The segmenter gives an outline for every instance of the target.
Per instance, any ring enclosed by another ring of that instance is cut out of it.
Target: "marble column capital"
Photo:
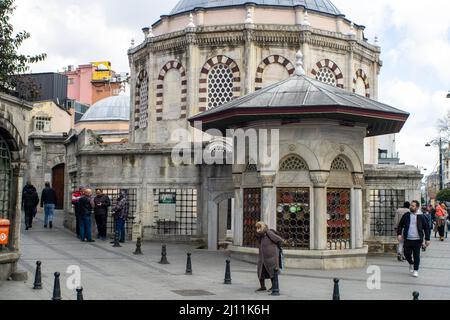
[[[359,189],[364,187],[365,183],[364,174],[362,173],[352,173],[352,177],[354,185],[355,188]]]
[[[319,188],[325,188],[329,178],[330,172],[328,171],[312,171],[311,173],[310,171],[310,176],[313,183],[314,187]]]
[[[241,188],[242,182],[242,173],[233,173],[232,176],[234,187],[236,189],[237,189]]]
[[[260,174],[259,179],[263,188],[273,188],[276,176],[276,174],[274,173],[261,173],[261,176]]]

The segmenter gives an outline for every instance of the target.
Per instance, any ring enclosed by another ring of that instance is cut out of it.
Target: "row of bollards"
[[[60,273],[55,271],[54,276],[54,281],[52,298],[51,300],[57,301],[62,300],[61,290],[60,283]],[[42,282],[42,269],[41,271],[42,262],[37,260],[36,264],[35,281],[34,279],[33,289],[35,290],[39,290],[43,289]],[[83,289],[84,288],[80,287],[76,289],[77,295],[77,301],[84,300],[83,295]]]

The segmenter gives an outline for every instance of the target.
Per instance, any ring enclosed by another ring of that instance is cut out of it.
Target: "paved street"
[[[450,242],[441,243],[433,239],[432,246],[423,256],[420,278],[416,279],[409,275],[407,263],[398,263],[394,257],[371,257],[368,264],[380,266],[382,273],[382,281],[381,290],[369,290],[366,285],[367,277],[366,269],[359,269],[335,271],[285,270],[280,279],[281,297],[272,297],[265,293],[254,294],[258,284],[254,265],[248,263],[232,260],[232,272],[233,284],[229,286],[223,284],[226,252],[210,252],[185,245],[168,244],[168,258],[170,265],[159,265],[161,246],[157,243],[144,243],[142,248],[144,256],[134,256],[135,243],[127,243],[121,248],[114,248],[107,242],[98,241],[92,244],[82,243],[68,231],[62,227],[62,220],[58,219],[54,230],[43,229],[41,221],[36,221],[31,232],[22,232],[22,258],[20,264],[20,269],[28,271],[29,279],[26,283],[9,281],[0,284],[0,300],[18,299],[31,300],[47,300],[51,298],[53,285],[53,274],[56,270],[61,273],[61,283],[63,300],[76,300],[76,292],[66,288],[66,281],[69,276],[66,272],[68,265],[78,265],[81,269],[85,300],[122,299],[131,299],[144,300],[161,299],[178,300],[182,299],[197,300],[259,299],[320,300],[331,300],[333,285],[332,278],[337,277],[341,279],[341,298],[346,300],[375,299],[412,299],[412,291],[419,291],[422,299],[433,300],[450,299]],[[37,260],[42,260],[43,290],[32,290],[34,278],[35,264]],[[192,251],[193,276],[185,276],[186,256],[187,251]],[[187,292],[193,290],[203,292]]]

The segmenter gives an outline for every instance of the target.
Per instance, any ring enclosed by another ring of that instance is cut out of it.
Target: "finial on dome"
[[[307,10],[305,10],[303,22],[300,24],[303,26],[311,26],[311,23],[309,21],[309,16]]]
[[[151,27],[149,27],[149,32],[148,37],[150,38],[154,37],[153,30],[153,28]]]
[[[249,8],[247,11],[247,15],[246,17],[245,24],[253,24],[252,10]]]
[[[197,26],[194,23],[194,18],[192,13],[190,13],[189,18],[189,25],[188,23],[187,28],[194,28]]]
[[[354,24],[352,21],[350,25],[350,30],[348,34],[348,35],[353,36],[357,35],[356,34],[355,27],[354,28]]]
[[[301,51],[302,50],[298,50],[296,56],[296,67],[295,74],[298,76],[302,76],[306,75],[306,73],[303,67],[303,55]]]
[[[131,48],[134,48],[135,46],[135,40],[133,37],[131,40]]]

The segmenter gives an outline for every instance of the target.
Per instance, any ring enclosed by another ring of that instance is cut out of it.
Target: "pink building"
[[[86,65],[81,65],[77,68],[69,67],[68,71],[63,73],[68,77],[68,98],[79,102],[83,104],[91,105],[94,103],[93,100],[92,83],[91,83],[95,67],[91,63]]]

